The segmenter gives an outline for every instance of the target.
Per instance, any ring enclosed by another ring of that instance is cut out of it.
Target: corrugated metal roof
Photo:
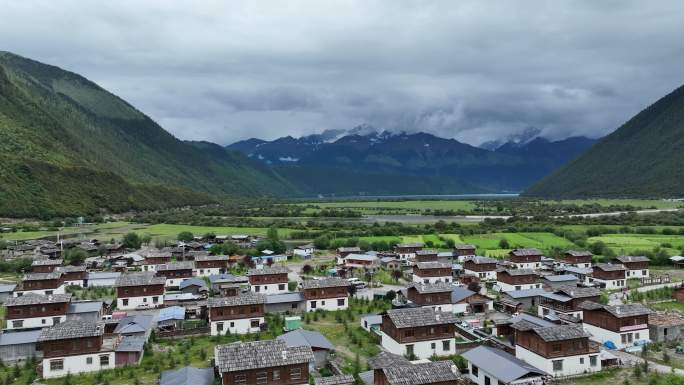
[[[462,354],[462,356],[472,364],[485,370],[495,378],[503,383],[509,383],[524,377],[532,375],[544,376],[546,373],[540,369],[529,364],[502,350],[484,346],[479,346]]]
[[[321,333],[317,332],[300,329],[298,329],[276,337],[285,342],[288,347],[307,346],[314,348],[317,348],[331,350],[335,348]]]

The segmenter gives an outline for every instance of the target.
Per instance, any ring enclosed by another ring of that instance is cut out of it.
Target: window
[[[122,299],[122,305],[124,306],[128,306],[129,302],[129,300],[127,299]]]
[[[23,320],[14,320],[16,321],[12,321],[13,328],[22,328],[23,326]]]
[[[477,366],[473,365],[471,365],[471,372],[474,377],[478,377],[479,375],[479,368]]]
[[[155,304],[158,303],[158,298],[159,297],[156,296],[152,297],[153,304],[154,302]]]
[[[634,339],[637,340],[639,340],[640,336],[640,333],[635,333],[634,335]]]
[[[62,359],[59,359],[55,360],[51,360],[50,363],[50,371],[60,371],[64,369],[64,363]]]
[[[340,306],[345,306],[345,300],[343,297],[342,299],[338,299],[337,301],[337,305]]]
[[[560,352],[562,349],[562,345],[560,344],[553,344],[552,347],[552,352]]]
[[[491,381],[489,377],[487,376],[485,376],[484,379],[484,385],[491,385]]]
[[[325,306],[325,301],[323,301],[325,300],[321,301],[321,306]]]
[[[412,356],[414,353],[414,345],[412,344],[408,344],[410,345],[406,345],[406,353],[408,356]]]
[[[595,355],[589,357],[590,365],[591,366],[593,367],[597,366],[597,356]]]
[[[280,379],[280,370],[276,369],[277,370],[273,370],[272,376],[274,381]]]
[[[278,286],[278,290],[281,291],[285,290],[285,284],[279,284]]]
[[[300,380],[301,378],[301,368],[291,368],[290,371],[290,379],[293,380]]]
[[[666,336],[668,335],[668,330],[669,329],[665,328],[663,330],[663,335]]]
[[[56,325],[60,323],[61,319],[60,317],[54,317],[52,318],[53,324],[54,325]]]
[[[93,361],[92,357],[87,357],[86,360],[86,364],[90,365],[94,362]]]
[[[434,350],[436,349],[436,343],[431,343],[431,349]]]
[[[552,362],[553,366],[553,371],[555,372],[564,370],[563,369],[563,360],[553,360]]]
[[[231,328],[235,327],[235,323],[234,322],[230,322],[230,328]]]
[[[51,290],[46,290],[45,293],[46,296],[49,296],[53,294],[53,291]]]
[[[260,326],[260,322],[259,319],[254,319],[250,321],[250,324],[252,328],[258,328]]]
[[[315,309],[317,308],[317,304],[316,301],[311,301],[310,304],[311,309]]]
[[[145,297],[143,297],[143,303],[147,303],[147,298]]]
[[[100,358],[100,366],[102,367],[109,366],[109,355],[101,355]]]
[[[584,363],[584,357],[580,357],[579,360],[579,362],[582,366]]]
[[[448,340],[444,340],[446,341],[442,341],[442,350],[445,351],[449,351],[450,349],[450,341]]]
[[[43,325],[46,324],[46,319],[41,319],[41,322]]]
[[[246,380],[246,375],[244,374],[236,374],[234,377],[234,381],[236,385],[244,385],[247,383]]]
[[[515,287],[516,292],[517,291],[521,290],[521,286],[517,285]]]
[[[218,332],[222,332],[224,328],[224,326],[223,322],[218,322],[217,325],[217,330]]]
[[[256,285],[255,288],[255,292],[260,292],[260,286]]]
[[[261,371],[256,373],[256,384],[266,384],[268,381],[268,373],[265,371]]]

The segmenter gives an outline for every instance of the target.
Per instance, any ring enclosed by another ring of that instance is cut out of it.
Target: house
[[[25,275],[23,281],[15,288],[14,296],[20,296],[31,293],[44,295],[65,294],[65,286],[60,272],[55,271],[48,273],[29,273]]]
[[[362,328],[368,332],[379,332],[382,322],[382,316],[377,314],[365,314],[360,316],[360,323]]]
[[[381,328],[381,346],[390,353],[423,359],[435,356],[447,356],[455,354],[455,323],[459,321],[453,313],[437,311],[427,307],[388,310],[382,314],[383,318]]]
[[[542,252],[537,249],[531,248],[527,248],[525,249],[515,249],[510,251],[508,260],[511,262],[516,269],[539,269],[541,266]]]
[[[600,352],[598,344],[592,343],[589,339],[590,335],[580,326],[570,325],[558,325],[546,327],[540,327],[527,321],[520,321],[511,326],[515,331],[515,356],[529,364],[555,377],[572,375],[584,373],[597,372],[601,370]]]
[[[161,373],[159,385],[214,385],[214,372],[213,368],[196,368],[187,366],[174,370],[168,370]]]
[[[510,269],[497,271],[497,281],[495,286],[495,290],[503,292],[541,288],[541,283],[539,283],[539,276],[534,270],[525,268],[519,268],[517,269]]]
[[[652,341],[657,342],[662,342],[679,341],[684,335],[684,316],[682,313],[675,311],[660,311],[649,314],[648,322],[649,330],[649,335]]]
[[[440,361],[432,362],[428,361],[413,364],[396,366],[389,366],[374,371],[374,384],[385,385],[465,385],[470,382],[459,373],[457,367],[450,361]]]
[[[464,262],[467,257],[474,257],[476,252],[476,248],[474,245],[466,244],[460,244],[454,246],[454,253],[460,263]]]
[[[146,339],[145,337],[137,336],[125,336],[116,344],[115,351],[115,367],[121,367],[140,364],[144,354]]]
[[[319,377],[314,380],[314,385],[354,385],[356,380],[353,375],[343,374],[345,375],[335,375],[327,377]]]
[[[473,384],[482,385],[542,385],[547,374],[544,371],[520,359],[509,353],[502,350],[483,345],[470,350],[462,354],[462,357],[466,359],[468,363],[469,377]]]
[[[0,304],[4,303],[7,299],[13,297],[13,293],[15,290],[17,286],[16,284],[0,284]]]
[[[402,266],[401,261],[393,257],[385,256],[387,257],[382,257],[380,260],[380,266],[388,270],[400,270]]]
[[[491,258],[479,256],[468,258],[463,263],[464,274],[469,275],[473,275],[477,277],[481,280],[487,280],[492,281],[496,280],[497,268],[497,260]]]
[[[591,285],[593,278],[593,268],[589,267],[590,268],[583,268],[571,266],[565,266],[558,271],[564,275],[571,275],[575,276],[578,280],[578,285]]]
[[[649,266],[650,258],[643,256],[620,256],[615,258],[615,260],[623,265],[627,270],[626,274],[627,278],[645,278],[649,277]]]
[[[601,294],[600,290],[596,288],[574,287],[563,287],[550,292],[545,292],[540,295],[537,312],[539,317],[544,317],[550,315],[559,315],[561,314],[575,317],[581,320],[584,316],[583,308],[579,305],[586,301],[598,302]]]
[[[439,257],[438,258],[438,254],[439,254],[437,250],[427,249],[423,249],[421,250],[417,250],[415,253],[415,259],[414,257],[415,262],[437,262]]]
[[[61,266],[56,268],[55,271],[61,272],[64,285],[69,286],[73,285],[74,286],[85,287],[85,283],[87,275],[86,266],[73,266],[70,265],[66,266]]]
[[[304,346],[288,347],[283,340],[264,340],[249,342],[237,342],[225,345],[216,345],[214,354],[217,370],[223,385],[237,384],[252,385],[268,383],[274,385],[309,385],[309,365],[314,359],[313,353],[310,348]]]
[[[223,274],[227,272],[229,260],[228,256],[222,255],[208,255],[206,256],[200,256],[196,257],[195,261],[195,265],[193,271],[193,275],[201,277],[207,277],[213,275]]]
[[[115,286],[117,279],[121,276],[121,272],[86,272],[86,279],[84,283],[85,287],[111,287]]]
[[[93,372],[106,369],[113,369],[115,365],[115,340],[103,338],[104,329],[103,324],[91,322],[72,320],[42,330],[38,340],[39,345],[43,353],[42,366],[42,377],[47,379],[65,376],[69,373],[74,374]]]
[[[42,331],[40,330],[26,330],[0,333],[0,356],[4,363],[15,362],[32,358],[42,359],[42,352],[37,349],[38,339]]]
[[[288,293],[266,295],[266,302],[265,307],[267,313],[297,313],[306,311],[306,303],[303,294],[300,292],[290,292]]]
[[[221,291],[221,286],[226,285],[234,286],[238,288],[243,287],[247,287],[249,283],[249,279],[245,276],[237,276],[227,273],[226,274],[214,275],[209,276],[210,286],[211,291],[217,293]]]
[[[564,253],[562,261],[565,265],[567,265],[579,268],[591,268],[593,254],[588,251],[583,251],[569,250]]]
[[[591,334],[593,340],[603,344],[605,343],[618,349],[623,349],[633,345],[636,341],[645,342],[650,342],[650,335],[648,325],[650,310],[641,304],[636,303],[612,306],[599,304],[595,302],[585,301],[581,305],[584,312],[583,317],[583,322],[585,330]]]
[[[63,264],[63,259],[37,259],[32,261],[31,268],[32,273],[49,273],[55,270],[55,268]]]
[[[113,331],[113,334],[129,337],[141,337],[146,341],[150,335],[154,326],[154,316],[147,314],[134,314],[136,315],[131,315],[121,318]]]
[[[117,309],[122,310],[133,310],[139,308],[163,306],[164,299],[163,298],[166,279],[162,277],[157,277],[153,272],[142,272],[140,273],[130,273],[121,275],[116,281],[115,286],[117,294]]]
[[[293,255],[299,256],[304,258],[313,255],[315,251],[315,247],[312,243],[308,243],[308,244],[296,246],[293,250]]]
[[[172,262],[165,264],[156,266],[156,276],[165,278],[165,287],[170,288],[178,288],[181,282],[186,279],[193,277],[193,273],[194,265],[192,261],[183,261],[179,262]]]
[[[394,246],[394,252],[398,255],[400,260],[406,265],[409,261],[414,261],[416,251],[422,250],[424,246],[423,243],[405,243],[403,244],[398,244]]]
[[[312,350],[314,358],[314,366],[318,369],[326,367],[328,365],[330,352],[334,350],[334,347],[327,338],[318,332],[305,330],[301,329],[297,329],[284,334],[277,337],[277,339],[285,342],[288,348],[299,347],[307,347]]]
[[[521,310],[527,310],[535,308],[539,303],[539,296],[547,292],[543,289],[528,289],[526,290],[517,290],[505,292],[501,294],[501,298],[498,304],[504,308],[502,310],[511,313],[516,313]]]
[[[446,282],[448,283],[453,281],[452,270],[451,264],[436,262],[416,262],[413,268],[413,282],[420,283],[429,283]]]
[[[67,310],[66,319],[69,320],[76,320],[96,322],[102,320],[105,310],[105,305],[103,301],[98,301],[94,300],[92,301],[73,301],[69,303]]]
[[[206,295],[209,290],[207,286],[205,281],[199,278],[191,278],[182,281],[179,286],[179,290],[183,293],[188,293],[196,295]]]
[[[146,256],[141,266],[142,271],[156,271],[157,266],[160,265],[167,264],[171,262],[171,255],[165,255],[160,254],[156,255],[150,255]]]
[[[380,259],[376,255],[368,254],[348,254],[344,260],[344,266],[347,268],[354,268],[367,269],[374,270],[380,266]]]
[[[493,309],[493,300],[490,298],[463,287],[453,287],[451,294],[452,311],[456,314],[476,314],[485,313]]]
[[[608,290],[622,289],[626,287],[626,276],[627,270],[622,264],[599,263],[594,266],[592,276],[593,282],[597,283],[604,288]]]
[[[265,323],[265,295],[249,292],[240,295],[229,297],[215,297],[209,298],[207,303],[211,335],[240,334],[254,333],[260,331],[261,325]]]
[[[247,274],[250,286],[252,291],[257,293],[272,294],[285,293],[289,292],[288,283],[288,275],[289,271],[286,267],[280,266],[274,266],[270,267],[265,267],[261,269],[250,269]]]
[[[513,329],[513,325],[517,324],[518,322],[525,321],[530,323],[537,327],[547,327],[556,326],[556,323],[537,317],[525,312],[520,312],[507,319],[499,319],[495,321],[496,332],[494,334],[497,336],[507,336],[512,345],[514,345],[515,337],[515,329]]]
[[[449,283],[440,282],[432,284],[416,283],[411,284],[406,290],[406,295],[407,299],[417,306],[425,307],[429,307],[439,311],[449,312],[453,312],[452,298],[452,291],[455,287]]]
[[[575,275],[569,274],[562,274],[558,275],[546,275],[542,277],[542,286],[547,289],[552,290],[563,287],[570,286],[577,286],[579,279]]]
[[[27,329],[42,328],[51,326],[66,321],[69,304],[71,300],[71,294],[56,294],[47,296],[36,294],[28,294],[18,297],[8,298],[5,303],[6,311],[6,326],[7,330]]]
[[[356,254],[361,253],[361,249],[358,247],[340,247],[336,249],[336,251],[340,259],[344,259],[345,258],[350,254]]]
[[[334,311],[347,309],[349,304],[348,302],[350,284],[348,280],[340,278],[325,278],[316,280],[306,280],[302,282],[302,290],[306,303],[306,311],[314,311],[318,309]]]

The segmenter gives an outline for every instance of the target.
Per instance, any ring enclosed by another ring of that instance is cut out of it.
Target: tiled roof
[[[458,244],[460,245],[455,245],[454,249],[455,248],[457,250],[473,250],[477,248],[473,245],[467,244]]]
[[[355,385],[355,378],[351,375],[335,375],[335,376],[316,378],[315,381],[315,385]]]
[[[651,314],[651,310],[648,308],[638,303],[625,304],[619,305],[604,305],[594,302],[589,301],[585,301],[580,304],[581,308],[585,310],[592,310],[603,309],[617,318],[621,318]]]
[[[592,253],[588,251],[583,251],[569,250],[564,253],[566,254],[575,257],[585,257],[587,256],[592,257],[593,255]]]
[[[578,279],[577,277],[571,274],[565,274],[561,275],[547,275],[542,278],[545,279],[551,282],[562,282],[573,281],[577,281]]]
[[[215,355],[216,365],[222,373],[229,372],[298,364],[309,363],[313,358],[313,353],[311,348],[303,346],[288,348],[284,341],[278,340],[263,340],[265,341],[243,342],[237,342],[225,345],[218,345],[215,349]]]
[[[451,269],[451,265],[447,263],[443,263],[434,261],[430,262],[417,262],[416,265],[419,269]]]
[[[573,287],[567,286],[569,287],[563,287],[556,289],[556,292],[560,292],[570,297],[575,298],[585,298],[589,297],[600,296],[601,290],[597,288],[591,287]]]
[[[394,247],[399,248],[421,248],[425,245],[423,243],[416,242],[414,243],[410,243],[398,244]]]
[[[543,255],[541,251],[535,248],[524,248],[522,249],[515,249],[510,252],[511,255],[518,256],[538,256]]]
[[[476,256],[469,259],[467,261],[471,261],[476,264],[495,264],[499,261],[496,259],[480,256]]]
[[[201,255],[202,256],[197,256],[194,260],[198,262],[205,261],[227,261],[229,260],[228,256],[222,255],[209,255],[205,256]]]
[[[63,263],[63,259],[37,259],[33,261],[31,265],[34,266],[58,266],[62,264]]]
[[[417,283],[410,284],[409,288],[414,287],[420,294],[428,293],[451,292],[455,287],[450,283],[440,282],[431,284]]]
[[[661,312],[654,312],[649,315],[648,323],[649,325],[669,327],[676,326],[684,326],[684,316],[682,313],[674,311],[663,311]]]
[[[156,271],[158,272],[162,271],[177,270],[190,270],[194,268],[194,263],[191,261],[182,261],[178,262],[172,262],[164,264],[157,265]]]
[[[281,266],[273,266],[269,267],[265,267],[261,269],[250,269],[247,274],[249,276],[267,275],[278,274],[286,274],[290,271],[287,267]]]
[[[104,329],[103,324],[89,321],[73,320],[68,320],[53,326],[42,330],[41,334],[39,338],[39,342],[47,341],[68,339],[90,337],[103,335]]]
[[[646,262],[650,262],[649,258],[645,256],[619,256],[615,258],[615,259],[623,263]]]
[[[213,297],[208,299],[208,308],[221,307],[225,307],[247,305],[259,304],[263,304],[267,301],[264,295],[256,293],[248,292],[237,296],[225,297]]]
[[[403,356],[383,351],[380,352],[380,353],[373,357],[368,360],[368,364],[371,369],[381,369],[387,367],[405,365],[410,365],[410,361]]]
[[[56,270],[63,273],[78,272],[85,272],[86,270],[86,266],[76,266],[69,265],[65,266],[60,266],[56,268]]]
[[[578,338],[589,337],[589,336],[584,330],[582,326],[570,325],[556,325],[556,326],[537,328],[539,327],[533,328],[534,332],[540,336],[544,341],[548,342],[561,341]],[[524,323],[528,321],[520,321]]]
[[[530,269],[506,269],[508,270],[503,270],[507,273],[512,276],[536,275],[538,275],[534,270]]]
[[[25,281],[44,280],[49,280],[58,279],[62,276],[60,272],[51,272],[49,273],[30,273],[26,274],[23,280]]]
[[[126,287],[135,286],[152,285],[156,285],[165,284],[166,280],[162,277],[156,277],[154,272],[143,272],[139,273],[133,273],[123,274],[116,279],[115,287]]]
[[[305,289],[319,288],[338,287],[349,287],[350,285],[349,281],[345,279],[339,278],[325,278],[317,280],[304,280],[302,283],[302,288]]]
[[[438,361],[434,362],[430,362],[399,366],[394,366],[382,368],[389,385],[419,385],[439,383],[451,383],[457,380],[459,384],[466,384],[471,382],[464,377],[460,377],[456,368],[451,361]]]
[[[421,250],[417,250],[415,254],[418,255],[437,255],[438,253],[438,251],[433,249],[425,249]]]
[[[621,264],[600,263],[599,263],[595,265],[595,268],[605,271],[623,271],[627,269]]]
[[[69,302],[71,299],[71,294],[55,294],[48,296],[41,295],[37,294],[26,294],[19,297],[10,297],[5,300],[5,306],[15,306],[30,305],[43,304],[60,303]]]
[[[405,328],[423,326],[448,324],[457,322],[457,319],[453,313],[441,312],[428,307],[422,307],[418,308],[408,308],[388,310],[386,313],[390,319],[397,328]]]

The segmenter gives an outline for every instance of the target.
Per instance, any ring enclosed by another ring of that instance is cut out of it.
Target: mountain
[[[595,141],[585,138],[569,138],[562,141],[552,142],[542,138],[521,142],[509,142],[492,151],[472,146],[453,139],[447,139],[424,133],[393,133],[376,129],[370,126],[360,126],[344,133],[334,141],[322,140],[316,135],[294,138],[289,136],[270,141],[250,139],[227,146],[230,150],[236,150],[270,165],[281,175],[297,186],[302,191],[321,194],[342,193],[339,188],[344,189],[346,193],[391,194],[446,194],[511,191],[520,191],[566,162],[575,158]]]
[[[92,214],[102,209],[117,212],[133,209],[150,209],[213,202],[228,194],[291,194],[297,190],[263,163],[251,160],[240,153],[210,143],[194,144],[178,140],[145,115],[121,99],[79,75],[7,52],[0,52],[0,185],[0,216],[42,216]]]
[[[528,196],[557,197],[684,197],[684,153],[682,149],[684,145],[684,86],[681,86],[642,111],[593,146],[589,151],[531,187],[524,194]]]
[[[504,145],[516,145],[523,146],[534,139],[538,138],[541,133],[540,129],[533,127],[527,127],[523,132],[511,134],[504,139],[497,139],[485,142],[479,145],[479,147],[485,149],[489,150],[494,151]]]

